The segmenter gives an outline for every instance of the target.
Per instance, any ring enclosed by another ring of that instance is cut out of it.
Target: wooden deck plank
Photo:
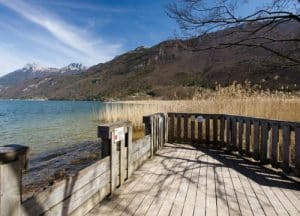
[[[234,188],[238,201],[239,207],[241,211],[242,215],[253,215],[253,213],[246,195],[244,189],[242,185],[239,176],[239,174],[232,166],[229,170],[232,181]]]
[[[158,214],[159,215],[168,215],[172,207],[172,205],[174,201],[180,184],[182,179],[181,177],[181,173],[180,172],[181,168],[180,166],[176,166],[174,169],[175,174],[176,173],[172,183],[169,187],[169,189],[167,195],[168,197],[165,199],[160,207]]]
[[[104,201],[100,208],[95,209],[90,212],[93,215],[107,215],[111,214],[115,207],[116,206],[117,206],[119,199],[118,194],[125,193],[129,192],[137,183],[136,179],[137,179],[143,176],[142,174],[142,176],[138,173],[133,173],[135,174],[131,177],[130,181],[126,182],[123,187],[116,191],[116,192],[112,198],[104,200]]]
[[[230,215],[241,215],[240,209],[239,207],[237,198],[232,181],[229,171],[229,169],[228,167],[224,167],[222,170],[223,177],[226,194],[226,195],[228,202],[228,206]]]
[[[267,198],[270,203],[270,204],[274,209],[277,215],[288,215],[288,213],[282,205],[280,201],[278,199],[276,195],[272,190],[273,185],[268,183],[267,184],[268,173],[264,173],[266,174],[262,176],[254,175],[252,175],[257,177],[254,177],[255,183],[259,188],[258,190],[255,190],[256,192],[261,191]],[[258,172],[263,172],[263,169],[259,167]],[[262,205],[262,207],[265,207],[265,205]],[[272,214],[268,214],[266,215],[270,215]]]
[[[248,180],[248,178],[244,175],[240,175],[239,173],[239,176],[242,186],[243,187],[247,198],[253,213],[255,216],[264,215],[264,211],[257,198],[255,193],[251,185]]]
[[[144,176],[134,188],[126,198],[123,198],[119,204],[119,206],[122,208],[118,208],[122,214],[120,215],[133,215],[133,214],[136,210],[142,201],[144,197],[151,189],[159,175],[163,175],[165,172],[165,168],[161,167],[160,164],[162,162],[163,158],[162,157],[157,166],[154,166],[149,170],[149,174]],[[168,160],[167,163],[171,163],[171,160]],[[111,215],[119,215],[114,213]]]
[[[194,157],[195,159],[195,151],[189,151],[189,153],[187,157],[186,156],[186,160],[188,160],[187,168],[185,168],[181,179],[181,183],[178,190],[174,201],[171,210],[170,215],[183,215],[184,205],[187,198],[190,199],[190,197],[188,197],[188,191],[189,187],[192,183],[191,177],[192,177],[193,170],[195,166],[196,163]],[[190,212],[192,213],[186,211],[185,213],[189,213],[190,215],[194,212]],[[190,201],[192,200],[187,200]]]
[[[173,160],[168,159],[165,164],[165,168],[161,163],[162,163],[164,159],[163,154],[159,161],[159,166],[153,166],[151,170],[149,170],[149,176],[145,176],[140,182],[139,185],[135,187],[133,191],[130,193],[134,196],[133,197],[130,201],[129,198],[126,198],[127,204],[124,202],[123,206],[127,205],[127,206],[123,211],[122,215],[133,215],[144,199],[155,184],[159,176],[164,176],[166,173],[166,168],[173,168],[172,167]]]
[[[274,187],[272,187],[272,190],[275,195],[278,199],[284,208],[288,213],[288,214],[293,215],[300,215],[300,213],[294,205],[290,201],[280,188]]]
[[[278,215],[277,214],[269,199],[266,195],[262,189],[259,184],[252,180],[248,178],[248,181],[251,186],[252,187],[254,192],[257,199],[257,200],[262,208],[264,212],[264,215],[270,215],[268,216],[276,215]]]
[[[212,158],[212,161],[215,165],[215,178],[216,196],[217,208],[217,212],[218,216],[225,216],[229,215],[229,211],[227,198],[225,189],[224,185],[224,181],[222,171],[223,167],[224,169],[224,164],[214,158]]]
[[[209,156],[207,161],[208,165],[207,170],[207,178],[206,197],[206,215],[210,215],[212,216],[217,215],[217,207],[216,196],[215,177],[213,160],[211,156]]]
[[[115,209],[115,208],[120,200],[120,195],[128,193],[138,184],[137,178],[138,179],[143,177],[148,173],[144,171],[147,170],[151,168],[154,164],[152,163],[158,163],[159,165],[159,160],[152,160],[147,163],[143,164],[143,166],[133,174],[133,175],[124,185],[124,186],[115,191],[114,196],[110,199],[105,199],[103,203],[100,208],[94,210],[98,212],[92,212],[94,211],[90,212],[97,215],[104,215],[111,214]],[[162,154],[167,153],[167,149],[163,149],[161,153]]]
[[[285,195],[293,205],[298,211],[299,213],[300,209],[300,197],[295,195],[291,190],[283,190],[283,191]]]
[[[188,191],[185,201],[182,214],[183,216],[192,215],[193,215],[194,211],[196,194],[197,192],[198,179],[200,168],[200,162],[197,158],[201,157],[201,152],[196,150],[195,153],[195,155],[193,159],[194,160],[193,164],[193,168],[192,173],[189,184]]]
[[[278,215],[289,215],[288,213],[282,205],[281,203],[271,189],[271,188],[268,187],[263,185],[262,188],[262,189],[266,195],[267,195],[269,200],[270,200],[271,204],[274,208]]]
[[[169,215],[171,209],[174,201],[176,197],[178,189],[182,179],[181,169],[183,169],[179,166],[174,169],[176,174],[176,175],[173,181],[172,186],[171,184],[167,193],[166,198],[163,202],[160,208],[158,215]],[[189,157],[184,157],[187,158]]]
[[[206,211],[206,190],[207,180],[206,182],[207,174],[207,165],[208,155],[205,154],[205,155],[201,157],[201,163],[199,175],[198,179],[198,183],[196,197],[195,201],[194,214],[196,216],[200,216],[205,215]]]
[[[132,176],[121,188],[117,189],[111,198],[101,202],[99,206],[92,210],[88,215],[92,216],[100,215],[198,215],[300,215],[300,206],[299,185],[274,173],[254,164],[250,164],[242,159],[219,150],[197,149],[189,145],[175,144],[166,144],[154,157],[134,172]]]
[[[160,191],[161,187],[160,182],[161,184],[164,180],[164,179],[169,173],[164,173],[163,175],[162,173],[156,181],[154,185],[145,197],[144,199],[134,214],[135,215],[145,215],[151,205],[157,197],[157,196]],[[171,164],[170,165],[169,170],[176,170],[180,161],[179,159],[175,159],[173,160],[169,160]],[[180,157],[183,152],[181,151],[182,152],[177,151],[174,155],[176,157]],[[166,170],[164,171],[166,172]]]
[[[185,158],[188,161],[187,164],[188,167],[184,168],[182,173],[181,175],[180,184],[177,191],[176,196],[173,202],[172,207],[169,214],[167,215],[181,215],[183,210],[184,203],[186,198],[189,184],[189,181],[191,177],[192,171],[192,161],[191,161],[194,156],[192,151],[189,151]]]
[[[176,166],[179,167],[179,171],[175,173],[170,170],[170,172],[168,176],[165,181],[161,184],[158,186],[162,188],[163,189],[156,194],[157,195],[151,204],[146,214],[145,215],[149,216],[158,214],[163,202],[166,198],[167,193],[169,188],[174,182],[175,177],[178,176],[175,174],[179,173],[180,178],[182,174],[181,173],[185,168],[187,161],[184,160],[186,154],[188,154],[189,150],[182,150],[182,153],[180,157],[178,158],[180,158],[177,163]]]

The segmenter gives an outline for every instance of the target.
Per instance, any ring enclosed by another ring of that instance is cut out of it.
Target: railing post
[[[261,140],[260,157],[260,163],[262,164],[266,164],[268,161],[268,149],[269,130],[269,126],[267,122],[263,121],[262,123],[261,130]]]
[[[272,126],[272,148],[271,159],[271,163],[273,167],[278,168],[278,160],[279,162],[278,154],[279,142],[278,144],[279,140],[279,128],[277,123],[273,123]]]
[[[127,138],[126,142],[127,146],[127,177],[128,179],[131,175],[133,171],[132,156],[132,140],[133,132],[133,128],[131,124],[128,125]]]
[[[169,130],[168,134],[169,134],[168,142],[173,143],[174,141],[174,136],[175,124],[174,126],[175,122],[175,116],[172,112],[171,114],[168,114],[168,118],[170,119],[169,126]]]
[[[260,125],[259,121],[257,121],[255,120],[253,124],[254,124],[254,141],[253,152],[253,156],[255,160],[259,160],[260,159],[259,156],[259,151],[260,147],[259,145],[260,141],[260,137],[259,126]]]
[[[185,143],[188,143],[188,116],[186,113],[184,116],[183,114],[184,120],[184,128],[183,126],[184,134],[184,138],[183,138]]]
[[[216,145],[218,141],[218,119],[215,115],[213,118],[213,139],[214,145]]]
[[[246,155],[249,156],[250,156],[250,150],[251,134],[251,123],[249,119],[246,119]]]
[[[21,206],[22,184],[22,171],[27,165],[27,159],[29,148],[21,145],[14,144],[0,147],[0,216],[13,215],[20,215]]]
[[[231,137],[232,147],[235,151],[237,148],[237,121],[236,117],[233,117],[231,120]]]
[[[205,136],[206,144],[209,145],[210,143],[210,118],[209,116],[205,116]]]
[[[127,122],[118,122],[116,123],[102,125],[98,127],[98,135],[102,140],[102,157],[110,155],[110,162],[111,187],[110,189],[112,195],[117,186],[124,184],[125,179],[129,177],[132,171],[131,164],[132,142],[132,127],[131,123]],[[125,153],[127,148],[127,154]],[[127,135],[127,141],[126,138],[126,133]]]
[[[225,117],[222,115],[220,119],[220,143],[221,147],[224,147],[225,137],[224,139],[225,133]]]
[[[164,144],[168,142],[169,134],[168,127],[169,129],[168,115],[166,112],[164,115],[163,113],[164,121]]]
[[[282,169],[286,172],[288,172],[290,167],[290,145],[291,141],[290,134],[290,126],[286,125],[284,125],[282,130],[283,136],[283,151],[282,149],[283,156]]]
[[[240,118],[238,122],[239,122],[239,126],[238,139],[238,150],[241,155],[244,152],[243,147],[243,142],[244,126],[244,119],[242,118]]]
[[[182,132],[181,127],[181,115],[179,114],[177,114],[177,137],[176,135],[177,139],[177,141],[179,144],[182,140],[181,139],[181,130]]]
[[[194,145],[195,139],[195,116],[192,116],[191,119],[191,144]]]
[[[202,116],[198,116],[197,118],[198,126],[198,142],[199,146],[202,144],[203,140],[203,120],[204,120]]]
[[[153,135],[154,131],[154,120],[153,116],[143,116],[143,122],[145,125],[145,135],[150,135],[150,157],[152,157],[154,153],[154,149],[153,151],[154,145],[154,139]]]
[[[297,176],[300,176],[300,127],[296,127],[295,130],[295,156],[296,160],[295,165],[295,172]]]
[[[232,137],[231,124],[231,118],[227,116],[226,119],[226,143],[227,141],[226,146],[227,150],[231,150],[231,145],[232,145],[231,141],[232,139],[231,135]]]

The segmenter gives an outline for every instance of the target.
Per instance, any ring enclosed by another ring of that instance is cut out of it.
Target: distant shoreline
[[[0,101],[72,101],[85,102],[83,101],[92,102],[103,102],[101,103],[108,102],[116,102],[114,101],[108,101],[92,100],[80,100],[64,99],[44,99],[40,98],[39,100],[39,98],[33,99],[23,98],[25,99],[11,98],[0,98]]]

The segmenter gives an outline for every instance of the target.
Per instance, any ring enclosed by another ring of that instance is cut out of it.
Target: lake
[[[92,141],[97,139],[97,113],[104,105],[102,102],[82,101],[40,101],[18,100],[0,100],[0,145],[15,144],[23,144],[29,146],[32,154],[43,152],[57,148],[75,145],[85,141]]]

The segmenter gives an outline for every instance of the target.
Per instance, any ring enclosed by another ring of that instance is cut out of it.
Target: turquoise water
[[[36,101],[14,100],[0,100],[0,145],[4,145],[16,143],[30,146],[31,152],[34,154],[61,147],[71,146],[89,140],[97,140],[97,112],[105,105],[101,102],[79,101]]]

